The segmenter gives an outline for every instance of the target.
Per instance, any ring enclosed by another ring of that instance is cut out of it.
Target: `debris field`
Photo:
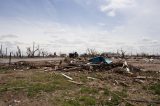
[[[83,58],[79,57],[77,58],[66,58],[62,60],[51,61],[21,61],[13,63],[9,65],[5,63],[5,64],[0,63],[0,106],[160,106],[160,60],[156,59],[152,61],[147,61],[143,59],[112,59],[101,57],[87,58]]]

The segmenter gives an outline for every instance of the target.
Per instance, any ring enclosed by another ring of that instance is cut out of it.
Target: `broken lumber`
[[[63,76],[71,80],[72,80],[74,79],[62,73]]]
[[[96,80],[97,78],[90,77],[86,77],[89,79]]]

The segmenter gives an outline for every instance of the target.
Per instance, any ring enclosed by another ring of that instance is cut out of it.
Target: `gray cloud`
[[[0,40],[3,40],[8,38],[9,39],[14,38],[18,38],[18,36],[13,34],[9,34],[5,35],[0,35]]]

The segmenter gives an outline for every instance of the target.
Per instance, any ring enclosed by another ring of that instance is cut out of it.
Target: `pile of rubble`
[[[32,62],[21,61],[11,64],[10,67],[16,69],[44,69],[46,71],[90,71],[113,71],[118,73],[122,73],[133,74],[133,72],[141,71],[141,69],[137,67],[131,66],[133,65],[128,65],[127,61],[126,60],[122,60],[113,62],[111,59],[100,56],[92,58],[89,59],[83,58],[66,58],[63,60],[56,61]]]

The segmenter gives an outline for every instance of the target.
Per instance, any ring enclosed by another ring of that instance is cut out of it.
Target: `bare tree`
[[[87,54],[93,56],[97,55],[98,54],[96,50],[94,49],[89,49],[88,47],[87,52]]]
[[[33,46],[32,50],[33,48],[32,53],[32,57],[34,57],[35,51],[34,53],[35,49],[34,51],[35,47],[35,42],[33,42]]]
[[[6,49],[6,56],[7,58],[7,53],[8,51],[6,47]]]
[[[43,50],[42,49],[42,53],[41,51],[43,57],[50,55],[49,54],[47,51]]]
[[[32,52],[30,47],[27,47],[27,51],[26,52],[28,57],[31,57],[32,56]]]
[[[1,43],[0,55],[3,59],[3,45]]]
[[[41,51],[39,44],[37,47],[38,51],[37,49],[37,56],[40,57],[41,53],[42,49]]]
[[[40,50],[39,48],[39,44],[35,49],[35,42],[33,42],[33,47],[31,51],[31,47],[27,47],[27,51],[26,52],[28,57],[33,57],[34,58],[36,52]]]
[[[17,53],[16,51],[17,57],[20,57],[21,59],[22,55],[21,50],[18,45],[17,48]]]
[[[33,42],[33,46],[32,57],[34,57],[37,50],[38,52],[39,49],[39,44],[35,50],[35,42]]]
[[[127,52],[121,49],[121,54],[122,58],[125,58],[125,53]]]

